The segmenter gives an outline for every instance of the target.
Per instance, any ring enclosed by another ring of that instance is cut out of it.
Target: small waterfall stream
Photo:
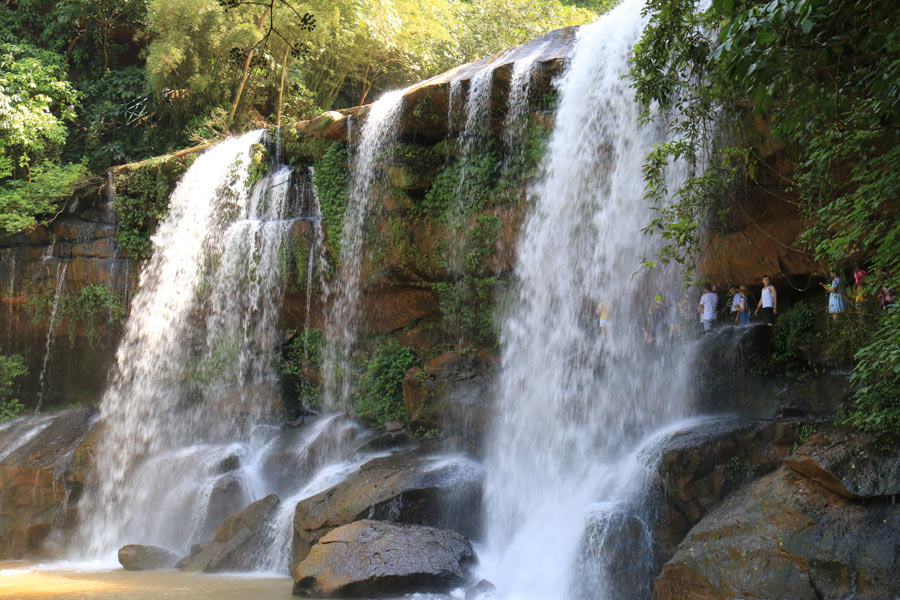
[[[628,0],[580,33],[567,70],[557,84],[560,95],[556,124],[543,162],[541,180],[531,192],[534,204],[519,241],[515,273],[517,290],[502,330],[502,358],[493,441],[487,455],[485,500],[487,545],[482,573],[514,600],[643,598],[646,589],[623,590],[608,575],[621,548],[611,545],[587,558],[586,550],[597,551],[596,544],[583,541],[612,524],[622,527],[641,522],[641,491],[646,465],[634,458],[646,435],[690,412],[687,347],[677,334],[680,283],[678,269],[662,268],[637,272],[642,258],[653,254],[653,239],[640,234],[650,213],[643,196],[641,166],[652,145],[664,139],[664,131],[639,125],[639,111],[624,75],[628,70],[631,50],[643,27],[640,0]],[[629,568],[640,569],[645,560],[627,561]],[[648,327],[654,334],[650,344],[642,334]],[[583,573],[594,573],[586,590]]]
[[[326,339],[328,340],[323,367],[325,383],[324,406],[329,409],[346,408],[353,386],[349,361],[350,354],[357,339],[362,291],[364,258],[363,254],[364,226],[379,190],[380,170],[377,163],[384,149],[397,138],[403,101],[403,89],[385,93],[371,105],[359,136],[359,142],[352,157],[353,161],[349,196],[342,223],[340,246],[340,265],[336,283],[328,290],[330,310],[326,318]]]
[[[48,323],[41,369],[39,376],[39,390],[35,413],[39,413],[42,407],[45,396],[46,379],[47,371],[50,361],[53,337],[53,331],[55,327],[61,294],[63,289],[68,266],[68,262],[61,261],[57,264],[56,275],[56,284],[54,296]]]

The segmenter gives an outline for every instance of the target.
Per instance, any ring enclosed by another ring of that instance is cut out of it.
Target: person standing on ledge
[[[755,317],[762,307],[764,320],[768,326],[773,326],[775,321],[775,315],[777,315],[777,293],[775,288],[772,284],[768,275],[764,275],[762,279],[763,286],[760,299],[754,314]]]
[[[842,281],[833,268],[829,272],[832,279],[829,286],[824,283],[820,284],[829,294],[828,312],[831,314],[834,321],[838,320],[840,316],[845,310],[845,303],[843,295],[844,286]]]
[[[710,330],[716,317],[716,312],[718,301],[718,297],[715,291],[715,287],[707,283],[704,286],[704,293],[701,297],[697,310],[701,314],[700,321],[704,332]]]

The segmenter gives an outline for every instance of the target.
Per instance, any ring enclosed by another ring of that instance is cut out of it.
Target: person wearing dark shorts
[[[762,279],[763,287],[761,292],[761,296],[754,314],[756,317],[761,307],[763,310],[763,320],[769,326],[773,326],[775,322],[775,315],[777,315],[777,293],[775,288],[772,284],[768,275],[764,275]]]

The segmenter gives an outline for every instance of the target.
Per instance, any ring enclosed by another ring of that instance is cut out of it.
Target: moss
[[[355,407],[356,414],[374,419],[379,424],[392,420],[405,420],[406,416],[402,393],[402,382],[407,372],[419,363],[414,352],[409,348],[399,344],[393,340],[389,339],[375,349],[365,362],[362,375],[360,378]]]
[[[348,157],[346,145],[341,142],[332,142],[325,154],[316,163],[312,180],[316,189],[326,227],[328,242],[335,256],[340,257],[340,251],[342,228],[342,224],[349,194],[349,178]]]

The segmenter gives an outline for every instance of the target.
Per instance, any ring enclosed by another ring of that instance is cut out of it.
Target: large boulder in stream
[[[67,526],[74,521],[74,507],[81,490],[81,481],[74,476],[81,457],[76,450],[89,427],[94,413],[91,409],[83,408],[64,411],[56,414],[24,418],[4,426],[0,431],[0,559],[25,557],[39,554],[44,541],[53,530]]]
[[[334,529],[320,539],[294,571],[294,595],[321,598],[377,597],[412,592],[442,592],[461,585],[468,575],[468,569],[475,561],[475,553],[469,541],[460,533],[425,526],[403,525],[382,521],[362,520]]]
[[[808,471],[811,477],[786,465],[733,493],[704,517],[683,540],[673,558],[666,564],[654,584],[654,600],[721,600],[737,598],[777,598],[781,600],[870,600],[895,598],[900,587],[900,504],[895,504],[893,495],[871,495],[877,491],[893,492],[889,477],[900,457],[898,446],[881,449],[882,454],[869,465],[861,459],[847,465],[868,472],[855,478],[856,490],[867,489],[869,494],[862,500],[836,492],[819,482],[835,483],[830,477],[821,477],[822,470],[806,466],[812,457],[819,457],[821,467],[828,456],[853,455],[873,437],[852,438],[857,436],[845,431],[812,437],[786,463]],[[844,478],[843,489],[854,482]],[[883,472],[889,476],[876,484]]]
[[[193,546],[189,555],[181,559],[175,566],[183,570],[211,572],[247,570],[252,567],[251,561],[262,539],[269,519],[280,503],[279,498],[274,494],[270,494],[226,518],[215,534],[215,538],[210,542]]]
[[[175,565],[178,560],[178,556],[172,552],[164,548],[150,545],[130,544],[119,549],[117,557],[121,565],[127,570],[149,570],[170,568]]]
[[[383,520],[448,528],[470,534],[476,531],[480,521],[479,511],[483,470],[476,462],[463,457],[425,457],[413,454],[401,454],[374,459],[368,462],[342,482],[316,495],[299,502],[295,510],[292,570],[304,559],[318,540],[333,529],[362,519]]]

